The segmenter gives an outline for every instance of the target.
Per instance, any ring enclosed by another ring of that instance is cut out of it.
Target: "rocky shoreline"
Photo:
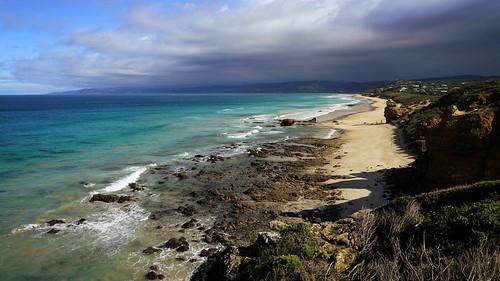
[[[318,224],[325,220],[332,221],[340,217],[340,208],[334,205],[337,200],[341,199],[340,192],[324,183],[340,177],[327,172],[324,167],[332,165],[330,157],[338,151],[343,142],[342,138],[325,139],[307,138],[295,138],[273,143],[264,143],[247,149],[246,153],[225,157],[217,154],[209,155],[196,155],[186,160],[182,168],[165,165],[151,167],[138,182],[130,183],[126,189],[112,193],[93,194],[85,204],[93,206],[117,206],[125,210],[135,203],[150,212],[148,218],[141,230],[144,237],[137,250],[145,267],[143,273],[138,274],[150,280],[166,278],[172,268],[187,267],[182,274],[186,278],[209,257],[224,247],[244,247],[250,245],[263,233],[280,231],[287,224],[307,220]],[[320,128],[331,128],[325,123],[336,124],[339,117],[371,109],[368,102],[363,102],[326,119],[275,125],[313,126]],[[58,221],[57,225],[51,224],[47,235],[64,233],[65,223]],[[228,149],[241,148],[242,144],[227,145]],[[86,218],[82,218],[80,223],[87,223]]]

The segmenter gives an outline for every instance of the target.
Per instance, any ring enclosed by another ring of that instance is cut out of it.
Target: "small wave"
[[[244,109],[240,107],[236,108],[226,108],[219,110],[216,111],[216,113],[221,114],[219,113],[224,113],[240,110]]]
[[[104,190],[107,192],[113,192],[118,191],[124,188],[130,183],[136,182],[139,178],[149,167],[153,167],[157,165],[155,164],[149,164],[151,165],[143,166],[134,166],[126,168],[125,171],[132,171],[132,173],[128,174],[128,175],[121,178],[107,186]]]
[[[12,234],[28,231],[34,230],[40,227],[40,225],[38,224],[25,224],[27,225],[22,225],[18,227],[11,231]]]
[[[81,223],[70,222],[51,226],[45,223],[39,224],[29,224],[21,226],[13,230],[12,233],[33,232],[34,234],[41,235],[52,229],[61,230],[61,234],[67,237],[71,237],[72,241],[77,241],[76,243],[72,243],[65,247],[69,251],[76,250],[83,247],[88,248],[95,248],[101,250],[104,246],[106,249],[105,254],[111,256],[116,254],[122,249],[120,248],[133,240],[136,236],[136,231],[140,224],[148,219],[150,213],[142,208],[137,204],[133,204],[125,207],[119,206],[107,206],[108,208],[92,215],[85,222]]]
[[[264,134],[272,135],[273,134],[280,134],[285,132],[283,131],[276,130],[272,130],[272,131],[261,132]]]
[[[92,182],[83,184],[83,187],[88,188],[94,187],[96,184],[94,183],[90,183]]]
[[[333,137],[337,134],[337,130],[333,129],[332,129],[322,138],[325,139],[330,139],[335,138]]]
[[[177,158],[186,158],[190,156],[191,154],[189,152],[186,152],[176,155]]]
[[[259,115],[254,115],[244,118],[243,117],[243,121],[248,123],[249,122],[262,122],[271,121],[275,119],[275,116],[270,114],[263,114]]]
[[[284,114],[279,116],[279,119],[282,119],[289,118],[301,121],[309,120],[320,116],[328,114],[332,112],[340,110],[347,109],[346,104],[347,106],[347,103],[344,103],[340,104],[335,104],[328,107],[321,108],[317,108],[312,110],[306,111],[301,111],[292,113]]]
[[[227,134],[227,137],[233,139],[243,139],[256,134],[260,132],[259,130],[255,129],[252,130],[247,132],[234,134]]]

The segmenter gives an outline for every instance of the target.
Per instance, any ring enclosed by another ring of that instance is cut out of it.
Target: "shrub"
[[[427,215],[424,221],[418,228],[419,232],[424,234],[430,243],[443,246],[445,250],[455,253],[462,252],[466,249],[476,245],[480,241],[500,233],[500,202],[477,202],[471,205],[455,206],[444,206],[438,211],[434,211]]]

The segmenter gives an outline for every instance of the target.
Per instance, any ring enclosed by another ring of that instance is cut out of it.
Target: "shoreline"
[[[384,111],[386,100],[370,97],[365,97],[358,95],[357,98],[370,101],[371,110],[350,114],[338,119],[331,123],[321,124],[339,130],[343,132],[339,138],[342,144],[337,152],[326,158],[332,163],[322,167],[336,178],[326,181],[324,185],[340,191],[342,199],[335,203],[343,208],[341,216],[347,216],[363,208],[376,208],[389,202],[390,192],[384,178],[385,172],[391,169],[406,167],[413,162],[414,158],[408,151],[397,136],[397,127],[385,122]]]
[[[121,254],[130,255],[129,261],[136,261],[133,265],[133,278],[137,279],[143,277],[149,267],[156,266],[160,273],[185,280],[205,259],[204,251],[231,245],[247,245],[255,240],[259,232],[276,231],[285,223],[306,220],[317,223],[323,220],[331,220],[343,215],[341,208],[350,201],[360,200],[362,196],[355,197],[351,190],[332,186],[339,177],[345,177],[345,172],[335,165],[351,167],[348,160],[357,155],[355,150],[345,148],[349,142],[358,143],[359,139],[369,139],[370,134],[352,135],[358,128],[350,121],[368,117],[374,113],[384,110],[363,97],[353,96],[362,101],[349,107],[317,117],[317,122],[298,122],[297,126],[334,130],[341,136],[330,139],[315,138],[311,135],[273,142],[266,142],[245,148],[245,153],[228,156],[206,154],[187,157],[185,169],[178,169],[171,165],[160,165],[148,168],[135,183],[109,194],[128,196],[126,202],[102,202],[94,203],[83,200],[81,208],[104,215],[106,210],[119,210],[132,221],[137,217],[132,213],[134,206],[143,209],[146,219],[134,227],[134,241],[120,250]],[[53,235],[60,231],[56,236],[87,229],[91,226],[97,227],[101,219],[97,214],[91,217],[81,215],[85,220],[81,223],[68,221],[54,225],[40,224],[38,228],[32,230],[42,235]],[[172,239],[186,239],[183,250],[163,246]],[[363,167],[352,166],[353,172],[361,171]],[[338,152],[349,152],[336,160]],[[389,135],[380,133],[381,142]],[[244,147],[227,145],[231,149]]]

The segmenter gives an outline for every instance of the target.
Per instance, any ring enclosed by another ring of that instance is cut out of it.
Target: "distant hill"
[[[261,83],[254,83],[234,85],[217,85],[176,87],[170,86],[146,87],[124,87],[102,88],[95,88],[61,92],[49,93],[60,95],[82,95],[105,94],[110,95],[117,94],[155,94],[178,93],[323,93],[328,92],[345,93],[349,93],[365,91],[381,86],[391,81],[350,82],[321,81],[293,81],[289,82]],[[415,79],[407,79],[415,81],[470,81],[500,78],[499,76],[462,75],[458,76]]]
[[[85,89],[71,91],[51,93],[49,94],[68,95],[91,94],[150,94],[173,93],[294,93],[317,93],[326,92],[349,93],[363,91],[382,85],[388,81],[368,82],[341,82],[319,81],[293,81],[295,82],[262,83],[235,85],[217,85],[207,86],[185,87],[125,87],[107,88]]]

